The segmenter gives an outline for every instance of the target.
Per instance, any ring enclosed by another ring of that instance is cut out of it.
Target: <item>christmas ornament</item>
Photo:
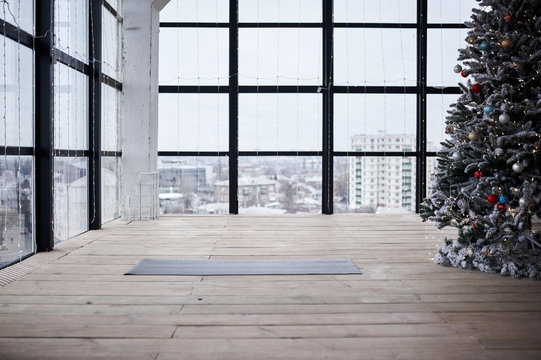
[[[510,22],[514,22],[515,20],[515,16],[510,11],[508,14],[504,16],[504,20],[509,23]]]
[[[472,86],[472,92],[476,93],[480,93],[482,90],[482,85],[477,83],[473,85]]]
[[[524,207],[527,203],[526,199],[522,198],[520,198],[519,201],[519,205],[523,207],[523,205]]]
[[[471,44],[472,44],[477,40],[477,36],[473,35],[469,35],[466,39],[467,42]]]
[[[504,150],[501,148],[496,148],[494,151],[497,156],[500,156],[504,154]]]
[[[514,172],[519,173],[523,171],[523,165],[521,163],[517,162],[518,163],[513,164],[512,168]]]
[[[504,39],[501,44],[502,48],[506,50],[510,49],[513,45],[513,41],[511,39],[507,38],[508,39]]]
[[[460,65],[455,65],[453,70],[454,70],[455,73],[460,73],[462,70],[462,66]]]
[[[477,230],[478,228],[478,227],[474,221],[472,224],[472,227]]]
[[[452,159],[456,161],[459,161],[463,159],[461,158],[463,158],[461,153],[457,151],[452,154]]]
[[[509,114],[505,113],[501,113],[498,119],[501,124],[505,124],[509,122],[510,121],[510,117]]]
[[[472,131],[468,134],[468,138],[472,141],[475,141],[479,139],[479,135],[476,131]]]
[[[483,41],[480,45],[480,49],[484,51],[489,51],[491,48],[490,44],[486,41]]]
[[[505,195],[501,195],[499,198],[499,202],[500,204],[504,204],[504,205],[508,203],[509,201],[508,197]]]
[[[494,205],[494,204],[498,203],[499,199],[497,195],[495,194],[490,194],[487,199],[489,203]]]
[[[498,210],[501,211],[505,210],[506,209],[506,205],[502,204],[498,204],[497,207]]]
[[[445,132],[445,133],[449,134],[453,132],[454,131],[454,127],[452,125],[448,125],[447,127],[446,125]]]
[[[461,76],[465,78],[468,76],[468,73],[464,70],[461,71]]]
[[[480,170],[479,170],[475,172],[475,177],[478,179],[482,178],[484,175],[484,173]]]
[[[494,112],[494,106],[489,104],[484,107],[484,111],[486,114],[490,114]]]
[[[515,187],[511,187],[510,189],[512,193],[516,195],[516,193],[517,195],[520,191],[521,190]]]

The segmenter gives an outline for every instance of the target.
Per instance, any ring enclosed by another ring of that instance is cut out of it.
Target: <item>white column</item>
[[[158,214],[158,180],[157,167],[158,99],[159,12],[170,0],[131,0],[123,2],[123,69],[122,132],[121,138],[122,150],[122,220],[148,220],[156,218]]]

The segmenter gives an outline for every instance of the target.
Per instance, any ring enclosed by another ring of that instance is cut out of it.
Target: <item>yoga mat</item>
[[[173,260],[153,259],[145,258],[124,275],[186,275],[196,276],[219,275],[299,275],[322,274],[361,274],[360,270],[356,267],[350,259],[308,259],[286,260],[257,260],[253,259],[247,260]]]

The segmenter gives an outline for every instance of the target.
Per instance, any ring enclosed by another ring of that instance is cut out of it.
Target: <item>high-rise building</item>
[[[415,211],[415,159],[411,157],[382,157],[372,157],[351,157],[349,165],[349,207],[353,210],[364,209],[368,212],[381,210],[404,209],[408,211]],[[407,134],[386,134],[380,132],[376,135],[355,135],[351,137],[351,149],[355,151],[400,152],[414,151],[416,140],[415,135]]]

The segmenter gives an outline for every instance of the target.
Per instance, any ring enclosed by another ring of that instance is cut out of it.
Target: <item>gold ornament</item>
[[[473,35],[469,35],[466,39],[467,42],[471,44],[472,44],[477,40],[477,36]]]
[[[471,141],[475,141],[479,139],[479,134],[475,131],[471,131],[468,136],[468,137]]]
[[[501,44],[502,48],[506,50],[510,49],[513,45],[513,41],[511,39],[507,38],[508,39],[504,39]]]
[[[452,125],[448,125],[447,127],[446,125],[445,132],[447,134],[449,134],[453,132],[454,131],[454,127]]]

